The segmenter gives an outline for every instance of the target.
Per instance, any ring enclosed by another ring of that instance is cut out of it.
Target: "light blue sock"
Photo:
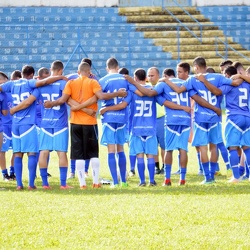
[[[68,167],[62,166],[63,167],[59,167],[60,175],[60,184],[61,186],[65,186],[67,185],[66,181],[67,179],[67,175]]]
[[[110,171],[113,181],[114,186],[115,185],[118,184],[117,170],[116,163],[115,154],[113,153],[109,153],[108,156],[108,164]]]
[[[23,166],[22,159],[21,157],[17,157],[17,155],[14,159],[14,167],[16,175],[16,178],[17,186],[19,186],[23,187],[22,178],[22,172]]]
[[[126,157],[124,152],[119,152],[118,155],[118,164],[120,172],[120,177],[122,182],[126,182]]]
[[[246,158],[245,165],[246,175],[248,177],[249,177],[249,173],[250,159],[250,148],[249,148],[245,150],[244,151]]]
[[[148,158],[147,160],[147,164],[149,175],[149,179],[150,183],[154,183],[155,179],[154,181],[155,171],[155,162],[154,158]]]
[[[229,160],[229,156],[228,151],[225,146],[224,142],[220,142],[222,143],[217,144],[217,148],[218,148],[220,152],[224,162],[225,162],[227,170],[228,169],[230,168]]]
[[[138,174],[140,179],[140,183],[145,183],[145,167],[144,158],[137,158],[137,162]]]

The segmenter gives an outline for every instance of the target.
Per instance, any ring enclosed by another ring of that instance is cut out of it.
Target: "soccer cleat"
[[[75,174],[73,173],[72,172],[68,178],[69,179],[74,179],[75,178]]]
[[[131,177],[135,176],[135,171],[134,170],[130,170],[129,175],[129,177]]]
[[[128,187],[128,183],[126,182],[121,182],[121,187]]]
[[[45,190],[50,190],[51,188],[52,187],[48,186],[45,185],[41,187]]]
[[[146,185],[146,183],[144,181],[143,183],[139,183],[138,186],[139,187],[145,187]]]
[[[198,173],[199,176],[203,176],[203,171],[201,170],[199,170]]]
[[[176,175],[179,175],[180,173],[180,169],[178,170],[172,174]]]
[[[100,181],[102,185],[110,185],[111,183],[111,181],[107,179],[103,179],[103,177]]]
[[[242,180],[249,180],[249,176],[245,175],[243,175],[242,178]]]
[[[4,174],[3,177],[4,182],[5,181],[9,181],[12,180],[8,174]]]
[[[164,172],[164,167],[162,167],[161,171],[160,169],[160,174],[164,174],[165,170]]]
[[[242,181],[242,177],[241,177],[237,179],[233,177],[229,180],[228,179],[228,183],[236,184]]]
[[[233,173],[232,174],[232,169],[228,169],[227,172],[227,178],[230,179],[232,177]]]
[[[67,186],[60,186],[61,191],[62,190],[71,189],[74,187],[70,186],[66,185]]]
[[[209,180],[204,180],[199,184],[204,185],[209,185],[214,183],[215,181],[211,179]]]
[[[87,189],[87,186],[85,185],[81,186],[80,187],[81,190]]]
[[[110,188],[114,188],[114,189],[119,187],[119,185],[117,184],[112,184],[111,183]]]
[[[98,184],[93,184],[92,187],[95,188],[101,188],[101,184],[100,183]]]
[[[23,190],[25,188],[22,186],[17,186],[16,190],[19,191]]]
[[[161,173],[161,169],[159,168],[155,168],[155,174],[160,174]]]
[[[165,179],[164,184],[163,182],[162,186],[171,186],[171,180],[169,179]]]
[[[180,180],[179,182],[179,186],[182,186],[186,184],[186,181],[184,180]]]
[[[148,186],[157,186],[157,184],[154,180],[154,182],[149,182]]]
[[[36,190],[38,188],[35,186],[29,186],[28,189],[28,190],[32,191],[30,190]]]
[[[221,172],[220,171],[216,171],[214,175],[217,176],[222,176]]]
[[[10,179],[12,180],[16,180],[16,177],[14,173],[13,173],[11,174],[10,175]]]
[[[52,175],[48,173],[47,172],[47,177],[52,177]]]

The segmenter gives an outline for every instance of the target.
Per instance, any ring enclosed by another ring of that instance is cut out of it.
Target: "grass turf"
[[[41,179],[37,177],[36,184],[39,188],[34,191],[27,191],[27,168],[25,164],[23,176],[26,189],[22,191],[16,191],[16,182],[0,182],[0,186],[6,188],[0,191],[1,198],[0,239],[0,249],[250,249],[250,242],[249,237],[250,201],[249,197],[250,189],[250,181],[245,181],[236,185],[227,183],[225,165],[220,158],[219,162],[223,176],[216,177],[216,184],[205,186],[199,184],[204,178],[197,175],[198,170],[195,149],[190,147],[187,180],[187,186],[178,186],[178,176],[173,175],[171,187],[162,187],[163,175],[156,175],[157,187],[137,187],[138,181],[138,174],[134,177],[128,179],[129,187],[112,189],[107,185],[103,185],[101,189],[91,189],[91,177],[87,179],[88,188],[80,191],[77,179],[68,180],[68,184],[75,187],[69,190],[59,190],[59,173],[56,153],[52,152],[48,171],[53,175],[49,180],[52,190],[42,190],[41,185]],[[100,147],[101,171],[101,176],[110,179],[107,163],[107,151],[105,147]],[[177,152],[174,156],[173,172],[177,170]]]

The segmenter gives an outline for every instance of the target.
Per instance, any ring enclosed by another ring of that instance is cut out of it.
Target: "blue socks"
[[[111,175],[113,180],[113,184],[115,185],[118,184],[117,169],[116,164],[115,153],[109,153],[108,156],[108,163]]]
[[[120,172],[120,175],[121,181],[125,183],[126,181],[126,160],[125,153],[123,152],[118,152],[118,164]]]
[[[186,168],[182,168],[181,166],[180,171],[180,180],[185,180],[187,169]]]
[[[17,155],[14,159],[14,167],[16,175],[16,178],[17,186],[23,187],[22,178],[22,170],[23,168],[22,159],[21,157],[17,157]]]
[[[75,164],[75,160],[73,159],[70,160],[71,173],[74,174],[75,174],[75,167],[76,169]]]
[[[49,186],[47,172],[47,168],[40,168],[40,175],[42,179],[42,186]]]
[[[137,160],[138,174],[140,179],[140,183],[145,183],[145,167],[144,158],[137,158]]]
[[[33,188],[34,187],[35,187],[34,181],[35,183],[36,174],[37,162],[36,155],[29,155],[28,158],[28,162],[29,178],[29,186]]]
[[[171,170],[172,166],[169,164],[164,164],[165,172],[165,179],[170,179],[171,177]]]
[[[59,166],[60,174],[60,185],[62,186],[66,186],[67,184],[66,185],[67,175],[68,167],[62,167],[64,166],[60,167]]]
[[[211,180],[210,175],[209,166],[209,162],[205,162],[207,163],[202,163],[203,173],[205,177],[205,181],[210,181]]]
[[[136,159],[136,155],[129,155],[130,163],[130,170],[133,171],[135,170]]]
[[[234,178],[239,179],[240,177],[239,168],[238,166],[239,162],[239,158],[237,150],[231,150],[229,151],[230,157],[230,163],[231,165]]]
[[[155,169],[155,163],[154,158],[148,158],[147,160],[147,164],[149,175],[149,179],[150,183],[154,183]]]

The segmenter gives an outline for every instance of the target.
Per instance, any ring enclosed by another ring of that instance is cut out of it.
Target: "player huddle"
[[[196,57],[193,62],[194,75],[190,75],[190,65],[184,62],[178,64],[176,69],[177,78],[172,70],[166,70],[160,79],[158,68],[152,67],[147,72],[141,68],[134,71],[134,77],[130,77],[125,69],[120,69],[116,58],[109,58],[106,63],[108,74],[99,80],[91,73],[91,59],[85,59],[79,64],[77,73],[67,77],[63,76],[63,63],[59,61],[54,61],[51,66],[51,75],[45,68],[39,69],[39,77],[34,78],[35,71],[32,66],[24,66],[21,73],[17,78],[13,75],[9,81],[4,73],[0,71],[0,98],[2,114],[0,134],[4,136],[4,140],[0,138],[3,143],[0,160],[3,175],[6,180],[16,179],[18,191],[24,188],[22,180],[23,154],[28,153],[29,190],[36,189],[35,181],[38,164],[39,166],[43,189],[50,189],[48,177],[49,152],[57,151],[60,171],[60,189],[66,189],[73,188],[67,184],[68,160],[67,153],[69,136],[71,141],[70,157],[71,161],[71,177],[75,176],[76,170],[81,190],[86,188],[86,165],[90,164],[92,168],[93,188],[100,188],[99,177],[100,168],[98,131],[96,115],[98,111],[97,101],[101,100],[100,116],[102,124],[101,144],[107,146],[108,152],[107,162],[112,178],[112,188],[128,186],[126,157],[124,151],[124,144],[129,143],[130,176],[135,175],[135,165],[137,165],[139,180],[138,186],[156,186],[155,174],[164,173],[164,179],[163,186],[170,186],[174,150],[179,150],[178,163],[180,169],[176,172],[180,175],[179,184],[185,186],[188,160],[188,140],[192,141],[192,145],[196,148],[200,171],[204,176],[204,181],[200,184],[210,184],[215,182],[215,175],[219,173],[218,160],[218,154],[220,150],[228,171],[232,173],[231,183],[238,183],[244,178],[249,178],[250,146],[249,76],[250,70],[242,71],[243,66],[238,62],[225,61],[221,63],[222,74],[209,73],[204,57]],[[225,96],[226,117],[225,136],[225,145],[222,137],[221,114],[221,103]],[[11,145],[12,140],[13,158],[9,175],[6,167],[5,153]],[[158,145],[160,144],[163,167],[159,168]],[[150,181],[146,182],[145,172],[146,165]],[[70,130],[68,126],[68,105],[70,109]]]

